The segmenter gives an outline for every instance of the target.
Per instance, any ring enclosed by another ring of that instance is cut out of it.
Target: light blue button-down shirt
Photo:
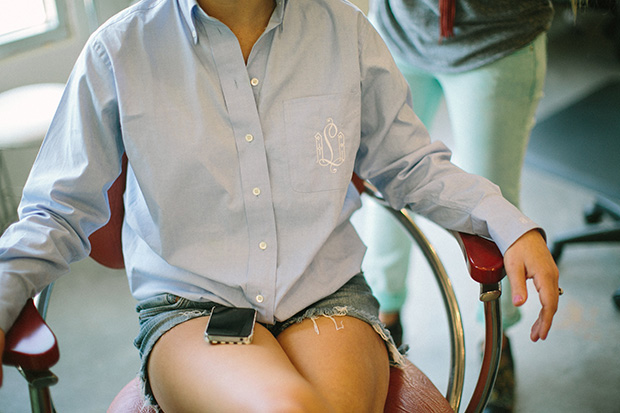
[[[359,10],[340,0],[279,0],[270,22],[245,63],[235,36],[227,27],[201,10],[194,0],[145,0],[117,15],[94,33],[78,60],[26,186],[20,208],[21,221],[13,225],[0,240],[0,328],[10,327],[24,300],[68,270],[68,264],[89,254],[88,236],[109,219],[105,193],[119,173],[123,151],[129,158],[123,232],[123,247],[131,291],[138,300],[167,291],[193,300],[210,300],[229,305],[257,308],[261,322],[283,320],[337,289],[359,271],[365,249],[348,219],[361,203],[350,181],[353,171],[373,182],[397,209],[407,205],[449,228],[492,236],[504,251],[517,237],[535,226],[502,198],[494,184],[464,173],[449,163],[450,152],[440,143],[433,144],[408,103],[408,89],[377,33]]]

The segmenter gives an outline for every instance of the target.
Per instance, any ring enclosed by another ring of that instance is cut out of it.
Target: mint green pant
[[[461,73],[452,74],[423,72],[403,62],[396,61],[411,87],[414,111],[432,133],[433,120],[441,101],[445,98],[453,133],[453,161],[466,171],[484,176],[498,185],[507,199],[518,207],[519,201],[521,170],[537,106],[541,97],[546,69],[546,35],[542,34],[531,44],[506,57],[477,69]],[[407,294],[406,283],[411,243],[405,234],[398,231],[397,224],[379,207],[369,203],[362,208],[362,219],[357,224],[369,249],[363,264],[363,269],[367,279],[379,301],[383,312],[396,312],[403,306]],[[504,327],[508,328],[520,319],[520,312],[512,305],[509,282],[503,282],[502,309]]]

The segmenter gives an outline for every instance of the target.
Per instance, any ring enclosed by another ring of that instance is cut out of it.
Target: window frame
[[[24,33],[20,37],[16,34],[11,36],[6,36],[7,40],[3,42],[2,36],[0,36],[0,59],[37,48],[47,44],[68,38],[70,34],[68,20],[68,14],[66,0],[53,0],[56,7],[58,24],[51,27],[45,27],[45,25],[37,26],[43,28],[39,30],[33,28],[21,30],[15,33]],[[13,39],[10,37],[16,37]]]

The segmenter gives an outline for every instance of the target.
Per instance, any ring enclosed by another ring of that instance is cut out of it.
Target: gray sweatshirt
[[[457,0],[454,23],[454,36],[440,40],[439,15],[439,0],[370,0],[370,17],[397,59],[431,72],[459,72],[474,69],[508,55],[530,43],[549,28],[554,13],[550,0]]]

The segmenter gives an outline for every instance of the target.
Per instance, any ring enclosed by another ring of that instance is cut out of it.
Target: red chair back
[[[90,256],[99,263],[107,267],[115,269],[124,269],[124,263],[121,242],[122,225],[124,217],[124,209],[123,196],[126,186],[126,179],[128,160],[125,154],[123,155],[122,162],[122,170],[119,176],[108,191],[108,195],[111,212],[111,217],[107,224],[92,234],[89,238],[91,245],[91,251]]]
[[[122,252],[121,235],[124,216],[124,209],[123,196],[126,186],[126,179],[128,160],[126,155],[123,155],[122,162],[122,170],[119,176],[108,191],[108,195],[111,212],[111,217],[107,224],[92,234],[89,238],[91,245],[91,251],[90,256],[100,264],[113,269],[124,269],[124,260]],[[364,182],[355,174],[353,174],[352,181],[359,192],[362,193],[364,189]]]

